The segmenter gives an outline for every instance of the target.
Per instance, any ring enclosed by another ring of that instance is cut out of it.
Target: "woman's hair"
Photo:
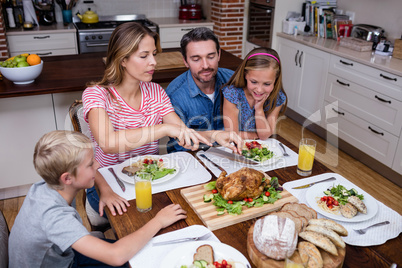
[[[206,27],[199,27],[192,30],[184,35],[183,36],[180,43],[181,51],[182,55],[187,62],[186,54],[187,55],[186,51],[187,45],[191,42],[206,41],[210,40],[214,41],[216,48],[216,49],[219,54],[220,48],[219,41],[217,37],[213,32],[212,30]]]
[[[91,82],[86,86],[92,86],[97,84],[107,89],[111,86],[117,86],[122,83],[124,76],[124,68],[122,65],[123,60],[129,58],[132,54],[138,50],[139,44],[144,38],[146,36],[152,37],[155,41],[157,52],[161,52],[159,36],[156,32],[151,31],[150,29],[135,22],[127,22],[118,26],[113,32],[109,40],[105,71],[102,80],[98,82]]]
[[[90,139],[80,132],[64,131],[58,130],[60,131],[53,131],[46,134],[40,138],[35,147],[33,158],[33,163],[37,172],[45,181],[48,184],[54,189],[61,189],[63,188],[59,180],[63,173],[67,172],[76,177],[78,167],[82,162],[85,156],[85,153],[92,149],[92,144]]]
[[[280,91],[281,91],[287,96],[283,88],[282,79],[282,71],[280,59],[278,54],[275,50],[268,48],[261,47],[254,49],[247,54],[243,61],[238,67],[235,72],[229,80],[224,86],[233,86],[239,88],[246,88],[247,84],[245,76],[249,70],[260,70],[268,68],[272,68],[276,73],[276,79],[274,84],[274,88],[270,95],[264,104],[264,110],[268,105],[270,106],[267,112],[267,114],[271,113],[275,108],[277,99]],[[287,106],[287,97],[281,112],[282,113],[284,112]]]

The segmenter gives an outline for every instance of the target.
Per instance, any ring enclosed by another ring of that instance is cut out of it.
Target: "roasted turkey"
[[[262,172],[249,168],[245,167],[229,175],[224,171],[221,173],[216,182],[216,188],[223,198],[227,200],[234,200],[232,201],[242,200],[245,198],[255,198],[259,196],[263,192],[264,188],[269,182],[269,177]],[[263,178],[267,178],[264,182]]]

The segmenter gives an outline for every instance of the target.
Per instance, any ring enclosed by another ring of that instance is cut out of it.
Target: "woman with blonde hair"
[[[285,110],[287,105],[287,98],[282,83],[282,70],[279,56],[275,50],[261,47],[263,48],[257,48],[248,53],[248,54],[230,79],[222,89],[223,97],[223,114],[225,130],[235,131],[244,139],[259,139],[264,140],[270,137],[274,132],[279,114]]]
[[[237,152],[241,150],[242,140],[236,133],[223,131],[213,131],[197,132],[186,127],[174,111],[169,98],[161,86],[151,81],[156,67],[155,55],[161,51],[158,34],[135,22],[128,22],[118,26],[112,34],[109,42],[104,75],[101,81],[90,83],[83,94],[84,115],[91,131],[92,139],[95,145],[95,156],[101,167],[118,164],[133,156],[158,154],[158,139],[167,136],[177,139],[179,144],[188,149],[197,150],[200,142],[210,145],[215,141]],[[88,200],[94,210],[103,215],[103,209],[106,204],[114,216],[116,211],[120,214],[126,211],[127,201],[112,191],[98,171],[96,178],[96,182],[101,194],[99,198],[94,188],[87,191]],[[233,145],[233,141],[237,146]]]

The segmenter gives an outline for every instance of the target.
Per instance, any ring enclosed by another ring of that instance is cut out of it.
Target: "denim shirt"
[[[170,83],[166,89],[166,91],[177,114],[188,127],[197,130],[222,130],[224,129],[222,117],[220,108],[221,104],[221,96],[220,89],[230,78],[235,73],[231,70],[223,68],[219,68],[216,76],[214,102],[212,102],[210,98],[198,88],[189,70],[179,76]],[[181,151],[186,150],[182,147],[177,145],[177,143],[172,137],[168,143],[168,152]]]

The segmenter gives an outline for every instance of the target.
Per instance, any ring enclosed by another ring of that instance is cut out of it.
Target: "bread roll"
[[[311,231],[319,233],[327,237],[337,246],[343,248],[345,248],[345,244],[341,237],[335,232],[332,230],[326,227],[318,225],[308,225],[306,229],[307,231]]]
[[[323,266],[323,260],[321,254],[316,246],[309,242],[303,241],[304,242],[299,242],[298,247],[299,254],[302,260],[303,264],[307,264],[307,268],[322,268]]]
[[[293,255],[296,247],[298,238],[297,233],[295,229],[295,223],[291,219],[279,217],[275,215],[269,215],[256,221],[254,228],[253,236],[253,240],[256,247],[259,251],[267,256],[276,260],[281,260],[285,259],[287,255]]]
[[[315,219],[309,220],[309,224],[323,226],[331,229],[339,234],[339,235],[344,236],[348,236],[348,231],[340,224],[332,220],[322,218],[320,219]]]
[[[306,231],[299,233],[299,236],[305,240],[319,247],[333,255],[338,256],[338,253],[335,245],[326,237],[318,233],[310,231]]]

